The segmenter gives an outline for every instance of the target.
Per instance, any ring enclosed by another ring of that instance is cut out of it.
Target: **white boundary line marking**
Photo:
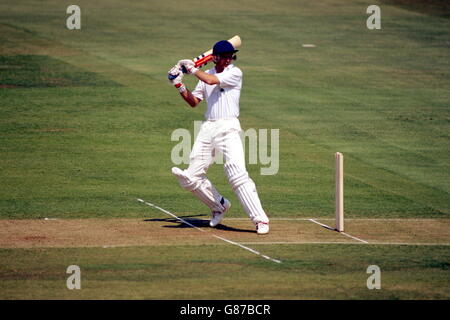
[[[272,258],[266,255],[264,255],[257,251],[251,248],[245,246],[241,244],[222,237],[212,234],[212,236],[216,238],[231,244],[234,245],[238,246],[250,252],[260,256],[263,258],[279,264],[283,262],[282,261],[275,259]],[[188,225],[202,232],[206,232],[206,231],[198,227],[197,227],[183,219],[170,212],[151,203],[150,203],[138,198],[137,201],[141,202],[147,205],[157,209]]]
[[[344,235],[355,240],[362,242],[367,244],[368,242],[364,240],[358,238],[350,235],[344,232],[339,232],[339,233]],[[317,221],[313,219],[309,219],[309,221],[310,221],[317,224],[330,230],[335,230],[335,229],[324,224],[320,223]]]

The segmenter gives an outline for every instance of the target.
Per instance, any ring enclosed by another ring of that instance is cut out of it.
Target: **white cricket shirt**
[[[239,114],[239,102],[242,83],[242,78],[243,74],[241,70],[232,64],[230,64],[220,73],[216,73],[215,67],[205,71],[206,73],[216,75],[220,82],[219,84],[213,85],[209,85],[200,80],[192,93],[196,97],[201,100],[205,100],[207,104],[207,108],[205,115],[206,120],[212,120],[238,118]]]

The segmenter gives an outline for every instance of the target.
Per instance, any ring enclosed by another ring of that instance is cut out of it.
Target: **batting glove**
[[[168,77],[169,81],[173,83],[173,82],[176,78],[180,78],[179,80],[181,81],[183,76],[182,69],[181,71],[181,66],[177,64],[178,65],[176,65],[170,69],[168,73]]]
[[[181,93],[187,90],[184,84],[182,83],[183,73],[182,73],[180,65],[176,64],[173,68],[169,70],[168,74],[168,78],[172,85],[174,85],[178,90]]]
[[[186,73],[191,74],[195,74],[199,69],[195,67],[195,63],[192,60],[188,59],[183,59],[185,60],[181,60],[177,63],[181,66],[182,69],[186,70]]]

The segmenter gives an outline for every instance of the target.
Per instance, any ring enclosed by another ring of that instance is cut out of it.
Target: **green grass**
[[[347,218],[450,218],[450,179],[449,38],[450,22],[446,13],[435,9],[423,10],[422,2],[407,7],[388,1],[315,1],[263,0],[215,2],[213,6],[199,0],[136,2],[78,0],[82,13],[82,30],[68,31],[65,26],[67,2],[55,1],[4,1],[0,3],[0,219],[116,217],[152,218],[162,214],[135,201],[139,197],[176,213],[190,214],[207,213],[207,208],[180,187],[171,173],[170,151],[177,144],[169,139],[176,128],[193,129],[193,120],[202,120],[205,105],[191,111],[167,82],[166,73],[179,59],[194,57],[218,41],[239,34],[243,41],[236,64],[244,71],[244,85],[241,97],[241,123],[244,128],[280,129],[280,168],[277,175],[260,176],[260,164],[247,167],[257,186],[263,205],[271,217],[333,217],[334,208],[334,152],[345,153],[345,206]],[[372,298],[376,299],[449,298],[449,293],[440,287],[448,282],[448,249],[437,247],[373,247],[369,250],[359,246],[264,247],[287,261],[279,268],[230,248],[220,248],[227,253],[220,260],[214,254],[214,247],[206,247],[204,255],[197,253],[198,248],[130,248],[130,260],[117,265],[116,253],[122,250],[2,250],[2,298],[92,298],[96,297],[155,298],[210,298],[205,287],[224,298]],[[76,264],[71,255],[79,256],[86,271],[86,288],[78,293],[56,288],[64,285],[65,265]],[[246,216],[218,164],[210,168],[209,177],[224,195],[234,203],[230,217]],[[364,288],[366,265],[379,263],[387,271],[384,289],[375,293]],[[366,29],[366,7],[377,3],[382,9],[382,30]],[[202,267],[215,269],[225,264],[223,286],[213,288],[214,274],[197,274]],[[261,280],[268,272],[272,277],[266,290],[257,290],[248,283]],[[35,268],[11,277],[15,259]],[[160,290],[166,279],[175,287],[152,294],[150,288]],[[114,288],[136,287],[135,293],[108,289],[112,280]],[[413,272],[404,273],[398,261],[405,260]],[[167,260],[160,261],[161,253],[175,265],[166,272]],[[240,294],[233,288],[240,283],[249,284]],[[186,75],[188,89],[197,82]],[[316,44],[315,48],[302,48],[305,43]],[[337,263],[336,271],[327,261]],[[188,293],[187,286],[197,288]],[[171,278],[180,271],[180,278]]]
[[[48,56],[36,55],[9,55],[5,56],[0,56],[0,64],[2,67],[2,85],[13,87],[25,88],[30,87],[61,87],[68,86],[72,87],[79,86],[113,86],[117,84],[113,81],[102,79],[95,73],[78,70],[69,64],[55,59]]]
[[[285,245],[280,247],[268,246],[257,246],[258,249],[283,260],[283,264],[270,263],[263,259],[256,259],[245,251],[228,245],[210,246],[176,246],[74,249],[32,249],[0,250],[1,263],[0,276],[0,299],[34,299],[44,297],[48,299],[116,299],[262,299],[288,300],[307,299],[445,299],[450,293],[448,287],[449,250],[445,246],[421,247],[399,246],[369,246],[351,245]],[[81,272],[81,290],[68,290],[66,286],[68,265],[79,265]],[[381,272],[381,290],[367,290],[367,280],[370,275],[366,271],[369,265],[379,265]],[[422,258],[411,256],[411,249]],[[30,271],[29,265],[36,266]]]
[[[2,116],[0,124],[2,159],[0,215],[6,218],[42,217],[49,214],[60,217],[109,216],[143,216],[145,212],[133,198],[142,197],[175,210],[202,210],[202,206],[180,189],[170,172],[171,131],[180,127],[192,129],[192,120],[201,120],[204,107],[190,111],[164,79],[167,69],[180,58],[195,55],[219,38],[239,33],[243,40],[238,62],[245,75],[241,103],[243,128],[280,128],[280,171],[275,176],[259,176],[259,165],[249,165],[249,171],[257,183],[265,208],[274,216],[329,216],[333,211],[333,153],[338,150],[346,155],[346,209],[349,216],[394,217],[449,216],[449,154],[445,147],[449,143],[448,78],[448,21],[430,16],[410,13],[388,5],[383,5],[383,30],[371,32],[365,28],[364,2],[352,2],[340,7],[333,1],[295,5],[282,1],[268,12],[268,3],[233,3],[221,8],[228,19],[204,7],[188,12],[171,2],[151,5],[112,3],[106,9],[88,2],[79,2],[82,12],[82,30],[69,32],[64,26],[64,4],[48,1],[49,5],[38,10],[24,1],[3,10],[0,36],[6,43],[1,52],[1,85],[21,87],[0,89]],[[236,202],[219,166],[213,166],[210,175],[222,192]],[[199,22],[183,25],[184,32],[197,41],[178,35],[176,26],[167,27],[178,10],[184,13],[184,21]],[[311,49],[302,48],[301,43],[315,43],[318,47]],[[224,28],[220,33],[209,27],[213,22]],[[242,215],[243,211],[236,205],[233,214]],[[188,87],[196,82],[187,78]]]

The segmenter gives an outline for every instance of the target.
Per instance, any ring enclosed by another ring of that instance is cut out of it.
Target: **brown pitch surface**
[[[174,219],[126,219],[63,219],[47,220],[41,219],[19,220],[0,220],[0,248],[66,247],[138,246],[173,245],[192,245],[225,244],[213,235],[216,235],[235,242],[246,243],[357,243],[358,241],[315,224],[308,220],[272,220],[270,234],[262,236],[257,235],[250,221],[243,219],[225,219],[218,228],[209,228],[207,218],[184,218],[188,222],[198,228],[194,228]],[[410,220],[406,219],[378,220],[353,219],[346,222],[346,233],[367,241],[371,243],[440,244],[450,244],[450,219],[422,219]],[[330,226],[335,226],[333,221],[316,219],[320,222]]]

